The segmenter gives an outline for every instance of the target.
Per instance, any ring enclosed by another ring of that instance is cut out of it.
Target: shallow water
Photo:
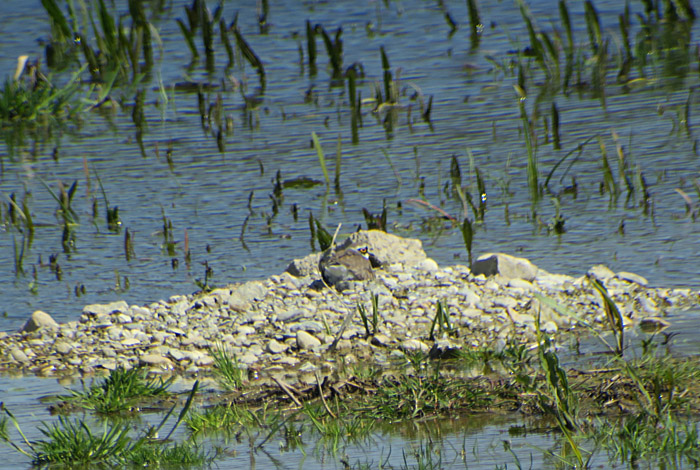
[[[298,447],[290,447],[278,434],[260,447],[269,430],[241,430],[241,440],[234,438],[235,429],[229,437],[215,437],[199,438],[198,442],[211,451],[215,445],[225,450],[225,455],[215,461],[219,468],[334,469],[344,468],[343,460],[355,468],[362,464],[373,468],[418,468],[421,462],[425,467],[430,461],[437,468],[493,469],[498,465],[515,465],[515,455],[522,462],[532,462],[532,469],[552,465],[551,457],[545,454],[547,450],[557,453],[560,445],[560,436],[518,415],[483,414],[466,418],[419,421],[401,424],[377,425],[377,430],[359,442],[341,442],[337,444],[324,440],[307,428]],[[56,419],[47,412],[47,405],[39,403],[36,398],[65,393],[65,388],[52,379],[30,377],[15,379],[0,375],[0,392],[6,405],[17,419],[26,437],[32,442],[44,438],[39,429],[42,423],[50,423]],[[0,445],[0,468],[28,468],[31,460],[7,445]],[[133,421],[135,431],[160,424],[163,414],[141,413]],[[12,441],[19,445],[22,439],[12,425],[7,428]],[[78,413],[69,417],[91,422],[96,418]],[[181,427],[172,437],[177,441],[183,440],[185,431]],[[163,428],[161,435],[167,434],[174,423],[174,417]],[[605,463],[608,459],[598,454],[592,462]],[[101,429],[102,423],[95,421],[92,429],[96,432]],[[172,390],[183,389],[183,384],[176,384]],[[506,445],[510,446],[512,453],[506,450]]]

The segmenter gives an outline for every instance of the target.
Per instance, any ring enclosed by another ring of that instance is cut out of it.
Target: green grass
[[[432,364],[427,372],[419,372],[421,360],[412,365],[416,373],[406,373],[385,378],[377,386],[376,392],[368,397],[361,407],[362,415],[371,418],[393,421],[443,415],[475,405],[483,406],[490,400],[483,388],[475,382],[449,379],[442,374],[437,364]]]
[[[243,386],[244,372],[240,367],[235,356],[229,353],[223,344],[220,343],[210,350],[214,360],[213,367],[214,365],[215,378],[217,382],[223,389],[228,391],[240,389]]]
[[[193,410],[185,417],[185,424],[192,434],[225,431],[235,434],[243,427],[251,428],[258,425],[259,421],[253,412],[245,407],[233,403],[229,405],[221,405],[215,406],[201,410]]]
[[[312,428],[318,435],[322,444],[330,451],[331,455],[336,455],[343,445],[350,443],[358,443],[367,440],[374,428],[377,420],[356,416],[350,413],[345,413],[341,416],[330,416],[322,406],[305,404],[303,412],[310,422]]]
[[[669,415],[661,422],[651,419],[649,415],[642,413],[625,417],[614,423],[608,420],[599,420],[593,433],[593,438],[598,445],[608,453],[608,458],[612,461],[618,461],[622,464],[626,464],[633,468],[640,462],[653,462],[660,468],[683,468],[683,461],[696,464],[700,459],[700,435],[696,419],[676,418]]]
[[[161,442],[155,438],[175,409],[175,404],[170,410],[158,426],[147,428],[135,437],[132,431],[132,424],[127,421],[121,421],[111,425],[105,424],[99,426],[85,419],[71,419],[60,415],[57,421],[49,424],[43,423],[38,430],[45,438],[29,442],[14,416],[8,409],[1,407],[5,414],[1,422],[11,421],[21,436],[24,447],[10,440],[7,434],[0,436],[4,440],[17,451],[31,458],[32,465],[37,467],[64,468],[88,467],[93,468],[113,468],[129,466],[136,464],[143,467],[181,467],[183,463],[189,465],[202,465],[211,462],[216,456],[205,455],[195,444],[187,443],[165,445],[188,411],[199,387],[196,381],[178,418],[167,436]]]
[[[106,414],[127,411],[131,411],[146,399],[157,397],[164,397],[174,378],[165,380],[161,378],[151,379],[146,378],[146,371],[140,368],[126,369],[120,367],[112,371],[108,377],[95,381],[87,389],[83,383],[83,391],[69,390],[71,395],[62,397],[65,401],[83,408]]]

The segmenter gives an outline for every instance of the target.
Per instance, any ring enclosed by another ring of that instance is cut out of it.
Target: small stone
[[[653,315],[658,313],[658,307],[655,301],[651,298],[644,296],[640,296],[638,300],[642,310],[644,313]]]
[[[640,329],[646,333],[654,333],[662,330],[670,326],[670,323],[662,318],[656,317],[649,317],[642,319],[639,323]]]
[[[647,279],[637,274],[628,272],[621,271],[616,274],[615,277],[622,280],[638,284],[644,287],[648,285]]]
[[[308,373],[309,372],[313,372],[319,369],[318,368],[317,366],[310,362],[306,362],[299,367],[299,371],[302,372]]]
[[[306,350],[311,349],[317,347],[321,345],[321,341],[312,335],[303,330],[298,330],[296,334],[297,346],[299,349]]]
[[[173,363],[167,358],[159,354],[145,354],[139,357],[139,363],[143,365],[156,366],[160,366],[169,368],[173,368]]]
[[[518,304],[516,300],[510,297],[502,297],[504,298],[500,298],[494,299],[494,306],[496,306],[506,308],[516,308]]]
[[[246,325],[245,325],[238,327],[237,332],[238,334],[247,336],[248,335],[254,334],[256,330],[255,329],[254,327]]]
[[[274,339],[272,339],[267,343],[266,347],[266,351],[272,354],[279,354],[285,352],[289,347],[288,345],[281,343],[280,343]]]
[[[558,328],[555,322],[554,322],[550,320],[546,322],[542,325],[541,330],[542,331],[548,334],[553,334],[557,332]]]
[[[178,349],[174,348],[169,348],[168,351],[168,355],[173,359],[179,362],[188,357],[187,356],[187,355],[182,351]]]
[[[419,351],[424,353],[428,353],[431,348],[424,343],[415,339],[409,339],[401,342],[400,346],[402,350],[407,351]]]
[[[107,360],[98,361],[95,365],[111,371],[116,369],[118,365],[116,361],[114,360],[109,359]]]
[[[347,351],[352,349],[353,345],[353,344],[350,340],[346,339],[342,339],[340,340],[339,340],[336,346],[336,350],[341,351]],[[347,359],[346,362],[347,364]]]
[[[533,289],[533,283],[524,279],[516,278],[518,279],[513,279],[509,280],[508,285],[509,287],[518,289],[522,289],[525,291],[529,291]],[[540,276],[538,272],[538,280]]]
[[[277,358],[275,358],[275,364],[285,365],[292,366],[292,367],[297,365],[300,361],[298,358],[290,356],[281,356]]]
[[[306,316],[308,312],[304,309],[299,308],[297,309],[293,309],[281,312],[277,315],[277,320],[284,322],[288,322],[302,318]]]
[[[22,349],[16,348],[12,348],[10,351],[10,356],[16,361],[25,364],[29,363],[30,361],[26,353],[21,350]]]
[[[246,365],[250,365],[258,361],[259,357],[255,355],[250,353],[246,353],[241,356],[237,357],[238,363]]]
[[[73,347],[72,345],[66,342],[62,341],[59,341],[54,344],[54,346],[57,352],[64,355],[69,353],[72,351]]]
[[[214,362],[214,358],[207,354],[203,354],[200,358],[198,358],[195,362],[196,365],[202,367],[211,366]]]
[[[587,270],[587,275],[591,276],[600,281],[605,282],[609,279],[615,276],[615,273],[606,266],[602,265],[596,265]]]
[[[130,323],[132,322],[132,318],[128,315],[121,313],[119,313],[116,317],[117,323],[124,324]]]
[[[425,258],[418,263],[413,266],[413,269],[420,271],[422,271],[434,273],[438,271],[439,267],[437,263],[433,259],[429,258]]]
[[[292,333],[301,330],[303,330],[312,333],[319,333],[324,330],[323,326],[320,322],[314,321],[305,321],[290,325],[289,329]]]
[[[392,342],[390,338],[383,334],[380,333],[373,335],[370,341],[371,344],[375,346],[383,347],[387,347]]]
[[[468,305],[473,306],[480,301],[480,297],[474,291],[466,287],[458,290],[457,294],[463,296],[465,299],[465,301]]]

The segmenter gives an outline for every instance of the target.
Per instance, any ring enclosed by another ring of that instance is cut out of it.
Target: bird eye
[[[357,250],[362,254],[365,255],[368,253],[368,248],[365,246],[362,247]]]

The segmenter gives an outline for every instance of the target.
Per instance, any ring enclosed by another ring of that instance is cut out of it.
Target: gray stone
[[[255,328],[251,326],[247,325],[242,325],[244,326],[240,326],[237,330],[237,333],[241,335],[250,335],[255,333]]]
[[[643,295],[638,298],[639,303],[641,308],[644,313],[652,315],[656,315],[659,309],[656,302],[651,298]]]
[[[339,250],[347,248],[351,246],[367,246],[369,251],[380,261],[382,265],[397,263],[401,263],[407,266],[414,266],[423,260],[427,257],[422,247],[422,242],[417,239],[402,238],[379,230],[371,230],[365,231],[363,230],[352,234],[348,238],[338,245]]]
[[[648,283],[647,279],[637,274],[628,272],[621,271],[621,272],[616,273],[615,277],[622,280],[640,285],[646,287]]]
[[[512,288],[521,289],[525,291],[533,290],[533,286],[532,282],[523,279],[517,278],[516,279],[512,279],[508,281],[508,286]],[[538,272],[538,280],[540,276]]]
[[[297,309],[292,309],[281,312],[277,315],[277,320],[284,322],[288,322],[303,317],[307,316],[308,312],[306,309],[296,308]]]
[[[159,354],[146,354],[139,356],[139,363],[144,365],[165,367],[169,368],[173,368],[173,363],[167,358]]]
[[[493,303],[495,307],[496,306],[506,308],[516,308],[518,304],[516,300],[510,297],[501,297],[494,299]]]
[[[180,362],[181,361],[186,358],[187,358],[187,355],[182,351],[178,349],[174,348],[169,348],[168,353],[169,356],[176,361]]]
[[[407,351],[419,351],[424,353],[428,353],[431,348],[424,343],[418,340],[414,339],[409,339],[401,342],[400,346],[402,350]]]
[[[315,253],[302,258],[293,260],[284,271],[295,277],[301,277],[312,276],[317,277],[321,274],[318,271],[318,265],[321,253]]]
[[[274,339],[272,339],[267,343],[266,347],[266,351],[272,354],[279,354],[284,352],[290,347],[286,344],[280,343]]]
[[[211,356],[207,354],[203,354],[202,356],[198,358],[194,361],[196,365],[202,367],[211,366],[214,362],[214,358]]]
[[[10,350],[10,354],[11,358],[17,362],[21,363],[26,364],[30,362],[30,360],[26,353],[20,349],[16,347]]]
[[[110,315],[113,313],[120,313],[129,312],[129,307],[127,303],[123,301],[118,301],[107,304],[94,304],[88,305],[83,308],[83,315],[90,317],[100,315]]]
[[[300,331],[301,330],[313,333],[319,333],[324,330],[323,326],[320,322],[314,321],[305,321],[303,322],[295,323],[289,326],[289,330],[292,332]]]
[[[483,274],[487,276],[492,276],[498,274],[506,279],[519,278],[529,281],[533,281],[537,276],[538,268],[528,260],[524,258],[520,258],[502,253],[488,253],[479,257],[472,265],[471,270],[474,275]]]
[[[480,297],[474,291],[467,287],[458,290],[458,294],[464,297],[466,304],[473,306],[480,301]]]
[[[71,352],[73,348],[73,345],[63,341],[57,341],[54,345],[55,348],[57,352],[63,355],[67,354]]]
[[[123,324],[127,324],[132,322],[132,318],[128,315],[121,313],[119,313],[116,318],[117,322]]]
[[[240,364],[249,365],[256,363],[259,359],[255,354],[248,353],[244,353],[244,354],[238,357],[237,358],[237,359]]]
[[[615,276],[615,273],[606,266],[602,265],[596,265],[587,270],[587,275],[591,276],[600,281],[605,282],[609,279]]]
[[[247,282],[231,289],[231,297],[236,297],[241,301],[250,303],[256,301],[260,301],[264,299],[267,294],[267,290],[261,281],[251,281],[251,282]]]
[[[383,334],[380,333],[373,335],[370,340],[370,343],[375,346],[383,347],[387,347],[392,343],[391,339],[387,336]]]
[[[433,273],[438,271],[439,269],[437,262],[430,258],[426,258],[412,266],[414,270],[429,272]]]
[[[31,316],[20,330],[20,332],[24,332],[26,333],[35,331],[41,328],[47,328],[53,330],[58,330],[60,326],[49,314],[40,310],[36,310]]]
[[[321,341],[312,335],[303,330],[296,331],[296,337],[297,347],[302,350],[307,350],[321,345]]]

